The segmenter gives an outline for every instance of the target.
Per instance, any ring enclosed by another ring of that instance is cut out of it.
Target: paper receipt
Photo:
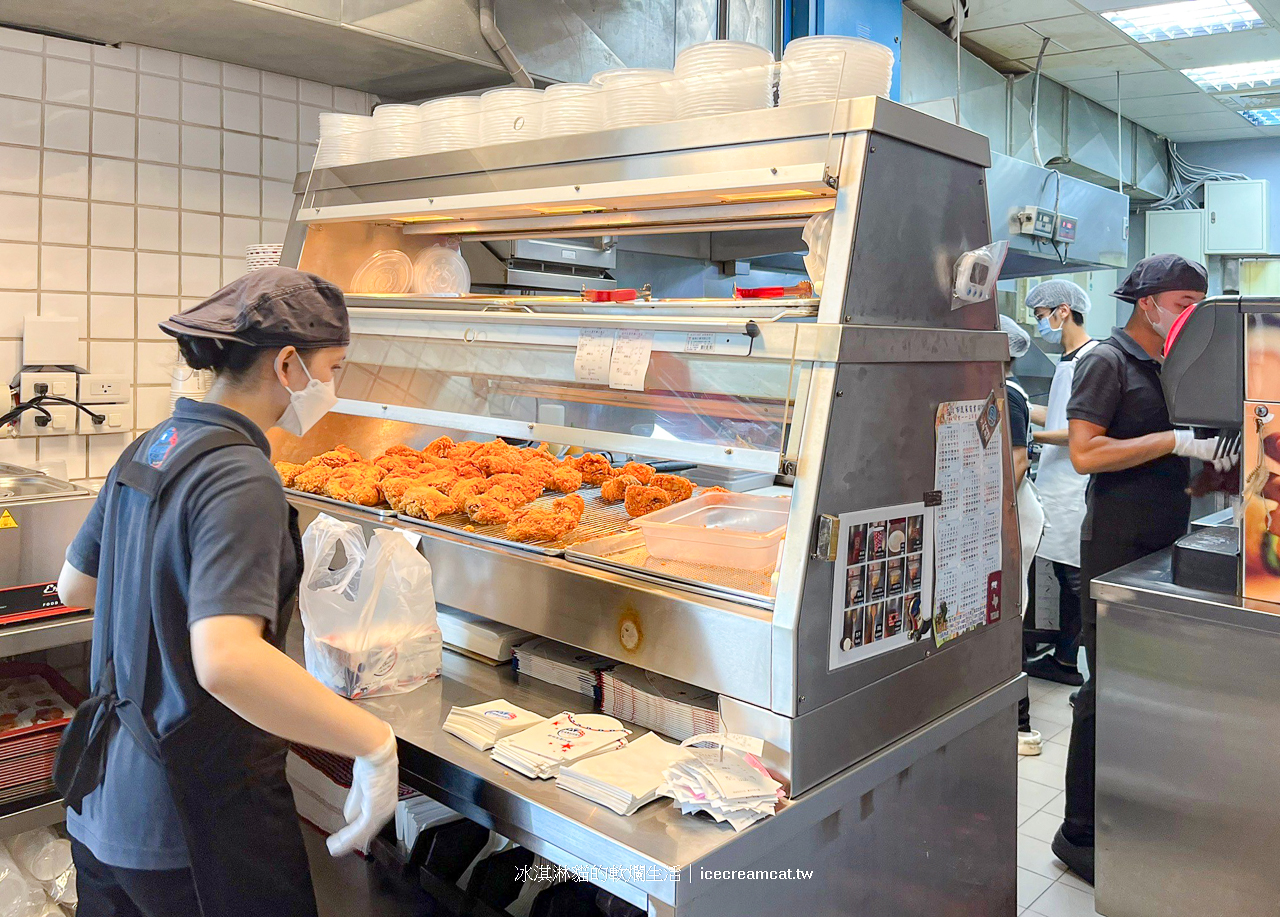
[[[610,380],[611,357],[613,352],[615,332],[610,329],[580,329],[574,364],[575,381],[587,383],[604,383]]]
[[[615,389],[643,391],[653,343],[653,332],[630,330],[622,330],[617,333],[609,366],[609,386]]]

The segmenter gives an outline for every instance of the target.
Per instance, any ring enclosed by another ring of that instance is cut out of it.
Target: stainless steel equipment
[[[61,607],[55,587],[67,548],[87,516],[95,496],[84,488],[25,469],[14,467],[13,473],[0,473],[0,623],[34,617],[41,611]]]
[[[1210,914],[1256,917],[1275,914],[1280,887],[1272,856],[1280,814],[1276,793],[1277,766],[1266,750],[1280,715],[1275,687],[1276,658],[1280,651],[1280,606],[1173,584],[1171,552],[1165,550],[1093,581],[1098,606],[1097,795],[1097,910],[1108,917],[1173,917],[1177,915]]]
[[[930,899],[992,914],[1014,908],[1014,704],[1021,691],[1017,616],[1007,616],[938,648],[929,640],[833,669],[828,662],[836,563],[822,551],[824,518],[922,500],[934,487],[935,416],[940,402],[1002,396],[1007,344],[996,328],[994,301],[951,309],[952,267],[961,253],[988,243],[985,138],[883,100],[858,99],[532,141],[302,174],[283,260],[345,285],[371,252],[392,246],[413,254],[444,234],[485,242],[618,236],[672,240],[665,250],[707,260],[706,237],[731,232],[739,252],[788,254],[797,230],[816,212],[835,213],[821,298],[754,300],[667,298],[656,283],[653,302],[590,305],[575,297],[488,296],[457,300],[351,294],[353,342],[337,409],[303,440],[275,439],[278,458],[302,458],[341,442],[368,453],[401,441],[420,447],[439,435],[514,438],[773,475],[791,489],[791,507],[776,581],[761,589],[724,568],[652,575],[627,539],[534,552],[453,530],[347,511],[348,518],[420,532],[439,601],[718,692],[727,728],[766,739],[765,762],[789,782],[794,805],[740,836],[656,808],[626,820],[501,771],[438,731],[448,705],[503,693],[533,709],[560,710],[567,700],[535,682],[475,684],[476,672],[454,659],[441,684],[372,706],[394,724],[405,748],[406,780],[561,863],[607,867],[635,861],[681,871],[700,866],[798,865],[811,855],[829,868],[812,887],[786,886],[787,907],[800,902],[815,913],[915,914]],[[762,912],[764,884],[704,883],[623,881],[605,886],[657,914]],[[584,382],[574,360],[583,332],[647,332],[653,346],[642,391]],[[1004,424],[1003,531],[1017,531]],[[1016,538],[1006,537],[1002,570],[1017,571]],[[297,495],[304,518],[335,507]],[[863,858],[894,865],[865,874],[847,867]],[[1005,575],[1006,599],[1018,602],[1017,575]]]

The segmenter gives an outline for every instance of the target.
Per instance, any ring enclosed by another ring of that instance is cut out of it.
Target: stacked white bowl
[[[708,41],[691,46],[680,52],[675,61],[675,74],[679,79],[676,104],[678,117],[683,118],[696,117],[772,107],[774,70],[772,51],[754,44],[735,41]]]
[[[352,114],[326,112],[319,114],[319,143],[314,165],[317,170],[368,161],[370,157],[373,123],[372,117]]]
[[[599,72],[592,77],[591,83],[600,86],[604,93],[604,126],[608,129],[666,122],[675,119],[676,78],[672,71],[656,69],[618,69]]]
[[[889,96],[894,56],[890,48],[872,41],[855,37],[811,36],[793,40],[786,46],[781,68],[779,105],[783,106],[875,95]]]
[[[419,107],[415,104],[383,104],[374,109],[372,117],[374,128],[370,154],[372,160],[377,161],[415,155],[422,151]]]
[[[480,96],[458,96],[432,100],[419,104],[421,152],[432,153],[471,148],[479,145]]]
[[[542,135],[547,137],[596,131],[603,127],[605,107],[605,99],[599,85],[571,83],[559,83],[546,88],[543,99]]]
[[[506,87],[487,91],[480,98],[480,141],[481,145],[536,139],[541,136],[542,104],[543,91],[524,87]]]

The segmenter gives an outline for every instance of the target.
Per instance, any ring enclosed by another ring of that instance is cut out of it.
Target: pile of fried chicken
[[[607,503],[623,502],[627,513],[635,518],[690,497],[694,486],[687,478],[657,473],[651,466],[632,462],[616,470],[605,456],[591,453],[561,460],[552,455],[546,443],[537,448],[515,447],[501,440],[457,443],[445,435],[420,450],[397,444],[369,461],[342,444],[301,464],[279,461],[275,465],[285,487],[365,506],[387,505],[405,515],[429,520],[464,512],[476,525],[506,525],[506,538],[521,542],[561,540],[577,527],[585,510],[585,501],[574,492],[584,485],[601,487],[601,499]],[[549,504],[532,505],[546,490],[566,495]]]

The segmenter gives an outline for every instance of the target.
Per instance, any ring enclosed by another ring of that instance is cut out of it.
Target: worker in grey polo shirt
[[[217,378],[203,403],[180,399],[172,416],[129,446],[110,473],[89,517],[71,546],[57,587],[65,603],[95,607],[92,668],[95,690],[65,733],[55,775],[68,806],[81,914],[150,917],[315,916],[316,904],[294,802],[283,768],[289,740],[355,757],[347,827],[329,839],[334,856],[366,845],[394,811],[398,787],[397,745],[389,725],[329,691],[281,651],[293,598],[303,569],[297,523],[270,460],[265,429],[277,425],[300,436],[334,405],[333,380],[350,340],[343,293],[323,279],[294,270],[274,268],[241,277],[204,303],[163,323],[193,369],[213,369]]]

